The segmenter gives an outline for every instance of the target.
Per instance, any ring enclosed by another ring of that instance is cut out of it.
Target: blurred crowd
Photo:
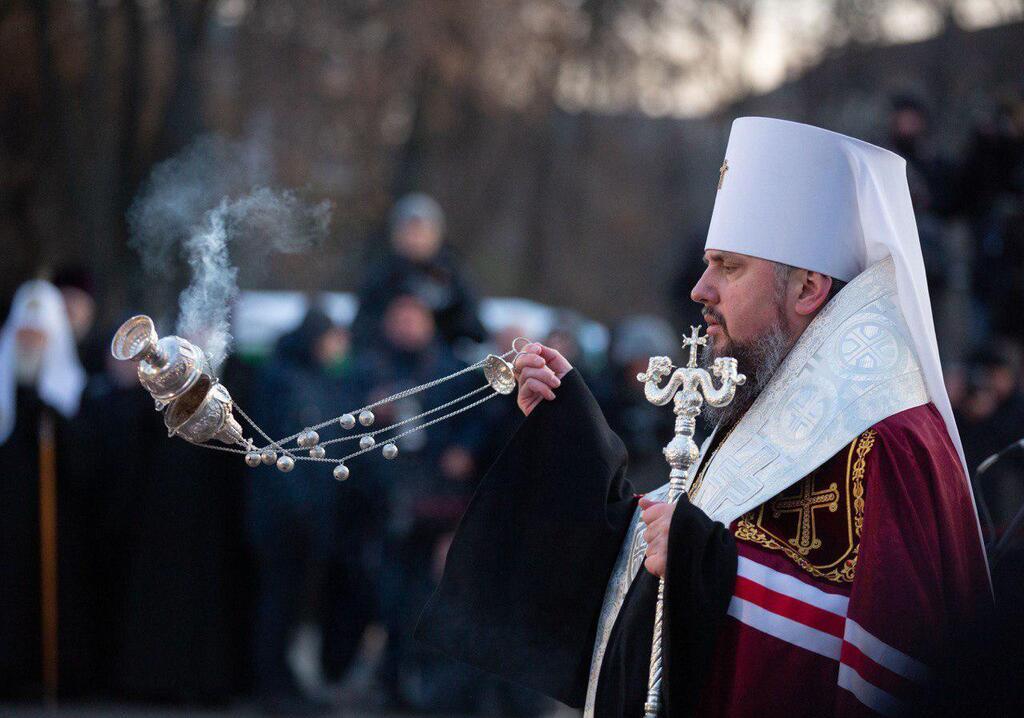
[[[327,711],[346,689],[367,706],[415,712],[532,716],[551,710],[548,701],[422,649],[411,635],[419,612],[438,582],[450,537],[482,474],[515,428],[519,417],[509,397],[401,439],[393,462],[370,457],[353,464],[352,481],[336,482],[322,465],[302,463],[286,475],[267,467],[249,469],[236,455],[207,451],[168,437],[150,397],[139,388],[132,364],[113,360],[107,348],[114,327],[96,325],[97,301],[88,272],[70,269],[20,288],[0,335],[0,698],[37,700],[47,680],[44,623],[56,619],[56,674],[62,698],[129,699],[215,705],[251,698],[270,713],[313,714]],[[971,467],[1024,435],[1024,402],[1020,379],[1024,324],[1024,101],[1017,94],[976,127],[962,157],[943,157],[930,142],[928,109],[910,97],[894,100],[888,145],[906,158],[950,390]],[[513,323],[485,328],[465,268],[445,242],[443,209],[429,196],[413,193],[395,203],[385,250],[358,293],[358,310],[350,326],[339,325],[316,305],[263,356],[232,355],[219,372],[238,403],[275,437],[456,371],[489,351],[504,352],[524,328]],[[651,355],[678,354],[678,331],[700,318],[689,298],[700,254],[692,244],[671,295],[673,317],[632,316],[618,322],[601,352],[581,341],[582,316],[561,310],[541,339],[559,350],[583,373],[630,452],[630,476],[643,492],[666,480],[661,448],[672,434],[672,413],[646,403],[635,379]],[[994,536],[1003,531],[1024,500],[1024,465],[1011,451],[979,481]],[[413,417],[478,386],[480,377],[470,374],[377,410],[381,425]],[[45,601],[46,563],[57,567],[56,606]],[[56,508],[56,544],[47,539],[47,501]]]

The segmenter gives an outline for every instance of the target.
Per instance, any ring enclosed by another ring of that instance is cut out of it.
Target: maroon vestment
[[[731,524],[738,551],[737,581],[696,714],[702,716],[852,716],[897,713],[914,700],[952,629],[974,619],[975,610],[988,602],[989,586],[973,507],[959,461],[940,414],[931,403],[898,413],[878,423],[806,478]]]
[[[956,451],[937,408],[928,403],[896,414],[872,426],[814,472],[726,527],[683,498],[676,507],[669,536],[665,592],[663,703],[665,718],[732,716],[835,716],[891,714],[911,705],[937,663],[951,630],[968,624],[991,599],[974,510]],[[607,588],[636,506],[626,474],[626,453],[576,371],[564,377],[557,401],[542,403],[522,425],[480,485],[453,541],[441,585],[423,613],[419,638],[457,658],[582,708],[596,669],[594,718],[641,718],[645,701],[658,580],[643,569],[632,579],[607,636],[597,634]],[[593,659],[595,638],[607,641],[603,659],[595,670]]]

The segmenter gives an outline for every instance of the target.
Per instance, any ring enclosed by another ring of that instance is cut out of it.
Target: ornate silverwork
[[[702,487],[693,501],[713,519],[728,525],[736,518],[782,492],[813,471],[874,424],[898,412],[926,403],[929,399],[907,325],[899,309],[894,264],[889,257],[864,270],[830,301],[802,334],[775,375],[709,461]]]
[[[684,339],[683,349],[689,348],[688,366],[674,369],[669,357],[651,357],[647,371],[636,378],[644,384],[645,399],[659,407],[673,401],[675,416],[675,435],[662,452],[670,466],[670,479],[666,499],[667,503],[675,503],[689,488],[692,478],[690,470],[699,460],[700,451],[693,439],[697,418],[705,401],[713,407],[727,406],[733,399],[737,387],[745,384],[746,376],[738,373],[736,359],[722,357],[714,360],[712,372],[721,382],[717,389],[710,373],[697,366],[697,349],[708,341],[700,335],[700,327],[691,327],[691,335]],[[649,673],[648,692],[645,704],[645,718],[656,718],[661,708],[660,692],[663,666],[662,641],[665,579],[661,577],[658,589]],[[658,385],[670,373],[670,378],[664,386]]]
[[[248,454],[254,449],[243,437],[241,427],[232,414],[233,402],[229,393],[211,373],[204,352],[190,342],[177,336],[158,338],[153,322],[149,317],[140,315],[127,320],[115,334],[111,344],[111,353],[118,359],[137,362],[137,373],[141,383],[154,398],[158,410],[166,409],[164,420],[170,436],[179,436],[193,443],[201,444],[215,439],[226,444],[246,447],[237,451]],[[246,462],[252,464],[251,457]]]
[[[468,367],[304,429],[280,440],[273,439],[233,402],[228,391],[213,375],[202,349],[177,336],[158,338],[152,320],[141,314],[124,323],[112,339],[111,352],[118,359],[137,362],[140,381],[155,399],[157,411],[166,409],[164,420],[170,436],[179,436],[193,443],[240,454],[248,466],[275,465],[282,471],[291,471],[296,461],[316,461],[336,464],[333,472],[336,479],[345,480],[349,475],[347,460],[378,449],[386,460],[398,457],[397,440],[469,410],[496,396],[514,392],[517,382],[511,361],[521,352],[517,344],[527,341],[520,337],[515,340],[511,350],[500,356],[492,354]],[[347,432],[360,426],[370,429],[375,423],[374,409],[422,392],[477,369],[482,369],[487,383],[443,404],[385,427],[321,441],[320,431],[335,425]],[[235,410],[267,443],[260,447],[242,436],[242,428],[234,416]],[[338,458],[328,456],[328,447],[346,441],[358,441],[358,450]],[[218,447],[207,444],[214,439],[239,448]],[[469,403],[470,398],[488,390],[487,394]],[[417,422],[441,412],[446,412],[427,421]],[[401,433],[391,433],[406,426]]]

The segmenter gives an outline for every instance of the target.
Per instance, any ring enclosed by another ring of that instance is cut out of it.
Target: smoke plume
[[[328,233],[332,207],[330,203],[308,204],[292,191],[266,187],[270,175],[266,155],[253,146],[231,142],[215,137],[203,137],[177,156],[157,165],[129,212],[130,244],[140,253],[146,271],[170,279],[175,275],[181,259],[187,263],[191,281],[180,294],[177,333],[201,345],[215,368],[225,359],[231,347],[230,310],[238,291],[238,270],[232,260],[232,254],[256,264],[274,252],[285,253],[301,252],[321,243]]]

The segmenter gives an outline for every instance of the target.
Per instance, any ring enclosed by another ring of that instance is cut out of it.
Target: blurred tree
[[[273,181],[336,200],[335,238],[313,267],[305,257],[280,258],[265,285],[304,288],[353,285],[360,266],[353,242],[373,237],[396,194],[415,187],[434,192],[452,212],[451,243],[470,253],[487,287],[565,300],[562,232],[586,230],[581,239],[622,244],[622,260],[649,246],[652,232],[680,236],[679,224],[644,229],[652,210],[699,217],[703,207],[669,206],[643,186],[629,187],[592,176],[598,163],[620,172],[646,172],[663,187],[690,169],[689,159],[653,148],[654,137],[682,132],[709,144],[721,139],[679,123],[669,130],[650,123],[630,127],[631,138],[609,144],[604,114],[658,116],[723,108],[764,88],[764,42],[791,74],[849,46],[894,42],[916,27],[951,28],[976,22],[1006,22],[1024,17],[1023,0],[543,0],[7,0],[0,13],[0,233],[11,269],[0,280],[0,297],[42,265],[74,261],[94,264],[112,306],[136,301],[143,283],[126,248],[125,211],[153,164],[179,151],[197,135],[211,130],[242,138],[271,161]],[[575,202],[564,195],[598,215],[571,226],[563,215]],[[634,169],[630,142],[655,153]],[[947,49],[938,48],[935,62],[955,74]],[[602,301],[595,288],[578,290],[573,299]],[[583,256],[578,273],[609,265]],[[931,82],[949,86],[953,76],[933,72]],[[243,265],[243,285],[256,275]]]

